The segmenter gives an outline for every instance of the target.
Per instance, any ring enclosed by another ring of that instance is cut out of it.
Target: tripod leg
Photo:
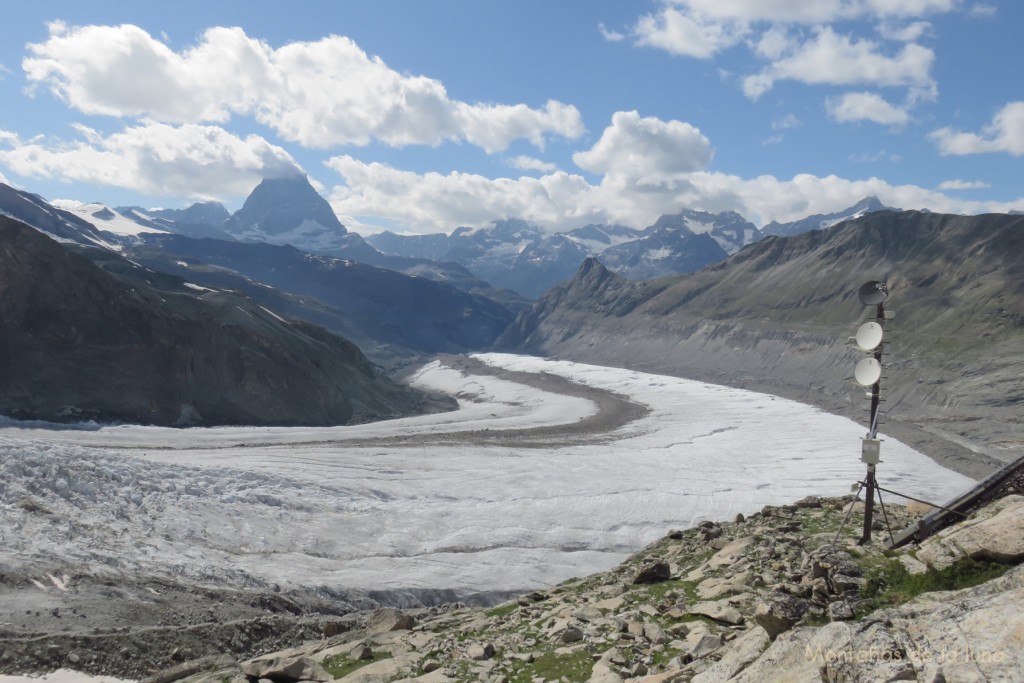
[[[885,520],[886,528],[890,538],[890,547],[895,543],[892,533],[891,525],[888,519],[886,509],[882,497],[880,488],[878,494],[879,503],[882,511],[884,520]]]
[[[860,493],[864,486],[864,482],[859,482],[859,486],[856,494],[854,500],[850,502],[850,507],[845,516],[837,532],[830,545],[833,549],[841,533],[845,527],[854,509],[854,505],[859,499]]]

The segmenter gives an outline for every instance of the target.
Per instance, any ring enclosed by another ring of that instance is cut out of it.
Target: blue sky
[[[0,35],[0,179],[52,199],[174,207],[215,198],[234,210],[260,178],[302,169],[351,229],[433,233],[510,217],[526,218],[556,232],[592,222],[617,222],[640,228],[683,208],[738,211],[758,224],[844,208],[873,193],[892,206],[964,213],[1023,209],[1024,83],[1018,40],[1024,24],[1024,4],[1007,0],[680,0],[633,3],[589,0],[490,2],[451,0],[441,3],[377,0],[362,2],[177,2],[44,2],[7,6]]]

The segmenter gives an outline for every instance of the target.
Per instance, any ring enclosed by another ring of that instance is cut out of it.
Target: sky
[[[592,223],[617,223],[640,228],[681,209],[738,212],[759,226],[847,208],[869,194],[894,207],[956,213],[1024,211],[1024,83],[1018,35],[1024,26],[1024,4],[1014,0],[582,0],[310,1],[296,3],[181,0],[174,3],[48,1],[8,5],[0,30],[0,181],[57,200],[173,208],[215,199],[235,211],[261,179],[303,171],[349,229],[365,234],[385,229],[407,234],[445,232],[507,218],[524,218],[554,233]]]

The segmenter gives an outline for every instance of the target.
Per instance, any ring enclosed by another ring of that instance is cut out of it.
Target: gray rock
[[[671,570],[670,566],[667,562],[659,561],[645,563],[633,578],[632,583],[639,584],[654,583],[669,580],[671,577]]]
[[[399,630],[407,630],[412,629],[415,625],[415,619],[411,616],[397,609],[391,608],[385,608],[374,611],[367,619],[366,624],[366,631],[370,634],[382,633]]]
[[[724,601],[716,602],[701,602],[694,605],[689,608],[689,613],[699,615],[705,616],[713,620],[732,625],[738,625],[744,623],[744,618],[740,612],[727,604],[723,604]]]
[[[278,683],[296,683],[300,681],[314,681],[323,682],[332,681],[333,677],[318,663],[309,657],[297,656],[293,657],[273,657],[250,660],[242,664],[242,673],[250,681],[254,682],[260,679],[266,679]]]
[[[850,603],[844,600],[842,600],[832,603],[828,607],[829,617],[834,621],[840,621],[849,620],[854,618],[854,611]]]
[[[800,627],[781,634],[759,658],[735,677],[736,681],[754,683],[778,678],[779,672],[785,671],[787,681],[964,680],[1024,680],[1024,658],[1020,646],[1020,605],[1024,603],[1024,565],[999,578],[976,587],[953,592],[925,593],[903,606],[876,612],[862,622],[833,622],[820,628]]]
[[[930,566],[943,568],[952,564],[961,557],[992,560],[1007,563],[1017,563],[1024,559],[1024,496],[1010,494],[979,512],[975,517],[941,532],[922,542],[916,557]]]
[[[567,644],[581,641],[584,637],[583,631],[576,627],[569,627],[562,630],[556,634],[558,640],[562,643]]]
[[[470,660],[478,661],[489,660],[494,656],[495,650],[493,644],[489,643],[475,643],[470,645],[466,651],[466,655]]]
[[[807,600],[783,593],[772,593],[767,596],[757,605],[752,619],[765,630],[771,640],[775,640],[780,634],[793,628],[808,611],[810,604]]]

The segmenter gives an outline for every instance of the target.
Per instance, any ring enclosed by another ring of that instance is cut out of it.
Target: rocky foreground
[[[857,545],[862,529],[862,503],[849,499],[805,499],[793,505],[771,507],[731,523],[705,522],[687,531],[674,531],[612,571],[578,579],[486,609],[455,605],[408,611],[387,609],[321,622],[322,638],[291,649],[238,663],[230,654],[186,663],[148,678],[151,683],[239,683],[263,679],[281,683],[302,680],[360,682],[425,681],[566,682],[671,681],[1024,681],[1024,565],[1024,496],[1009,495],[916,547],[886,551],[885,516],[895,532],[916,519],[921,511],[888,505],[883,516],[877,508],[873,543]]]

